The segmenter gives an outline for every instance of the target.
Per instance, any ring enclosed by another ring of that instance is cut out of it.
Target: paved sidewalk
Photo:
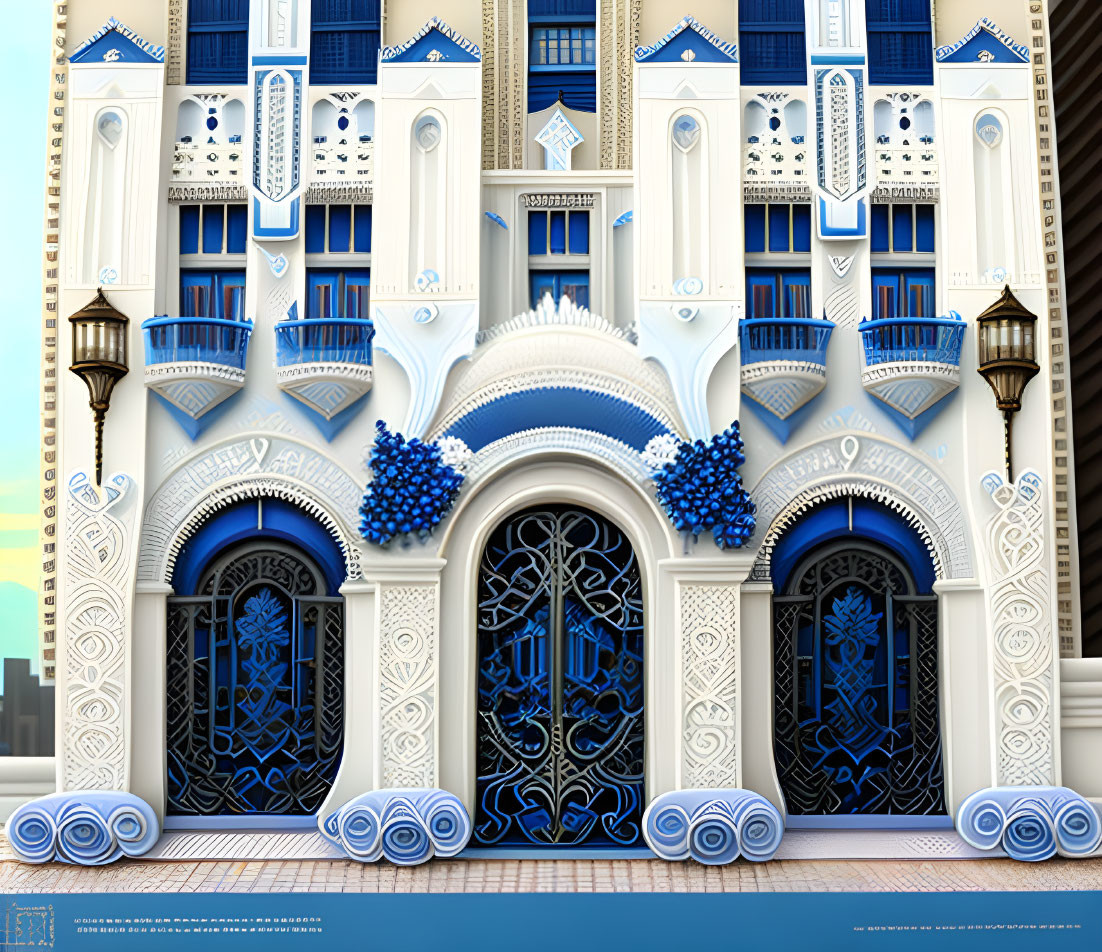
[[[0,861],[0,893],[165,892],[267,893],[271,892],[456,893],[545,892],[769,892],[1102,890],[1102,859],[1076,860],[1054,859],[1037,865],[1002,859],[978,860],[773,861],[763,864],[741,862],[725,867],[704,867],[694,862],[672,863],[655,860],[434,860],[417,867],[396,867],[385,862],[369,865],[346,861],[178,862],[126,861],[95,869],[53,863],[36,866]]]

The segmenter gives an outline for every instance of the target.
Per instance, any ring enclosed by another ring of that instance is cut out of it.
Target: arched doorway
[[[477,585],[477,770],[474,839],[478,845],[631,846],[640,844],[644,793],[644,624],[642,575],[635,551],[621,528],[594,512],[574,506],[554,505],[527,509],[509,517],[491,533],[481,557]]]
[[[889,509],[861,499],[851,498],[816,507],[778,541],[774,554],[774,756],[785,805],[790,817],[887,816],[943,816],[946,812],[938,699],[939,683],[937,595],[932,594],[933,566],[919,536]]]
[[[166,670],[167,718],[167,815],[176,817],[253,815],[310,816],[322,805],[336,775],[342,753],[344,673],[343,600],[337,591],[344,577],[341,551],[322,527],[295,507],[277,500],[262,499],[238,503],[208,520],[182,550],[172,578],[176,595],[168,599]]]

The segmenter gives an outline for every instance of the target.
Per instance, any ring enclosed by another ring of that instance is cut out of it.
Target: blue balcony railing
[[[338,318],[311,319],[279,322],[275,326],[277,338],[277,366],[282,367],[313,363],[338,363],[368,365],[372,363],[371,341],[374,335],[373,323],[366,319]]]
[[[146,365],[190,362],[205,362],[244,370],[249,339],[253,327],[252,323],[214,318],[196,317],[161,317],[146,320],[142,325],[145,341]]]
[[[860,324],[866,366],[889,363],[928,362],[959,366],[966,324],[955,311],[950,318],[923,318],[909,317],[868,320]]]
[[[825,366],[827,346],[835,323],[826,319],[780,318],[744,318],[740,323],[740,339],[743,365],[762,362],[795,361],[814,363]]]

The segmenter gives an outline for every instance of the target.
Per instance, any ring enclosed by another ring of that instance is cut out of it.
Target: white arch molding
[[[322,524],[343,552],[348,580],[362,579],[361,546],[356,528],[363,486],[335,462],[281,433],[224,442],[190,457],[170,473],[147,503],[142,526],[137,581],[170,585],[176,560],[184,544],[213,513],[244,499],[274,497],[299,506]]]
[[[804,447],[775,463],[749,492],[757,507],[760,546],[751,578],[758,581],[770,581],[772,551],[778,540],[808,510],[822,501],[855,496],[874,500],[900,514],[917,532],[928,548],[937,580],[971,578],[973,574],[972,552],[961,506],[948,484],[924,460],[900,444],[863,432],[841,433]]]

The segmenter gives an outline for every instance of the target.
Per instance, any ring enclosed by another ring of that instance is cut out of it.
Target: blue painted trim
[[[449,41],[459,51],[464,54],[463,60],[469,62],[477,62],[482,60],[480,48],[438,17],[432,16],[419,31],[402,44],[384,47],[380,53],[380,60],[384,63],[393,62],[418,61],[412,57],[408,57],[404,54],[411,53],[416,54],[417,44],[435,30],[445,39]]]
[[[865,394],[868,398],[873,401],[879,409],[885,412],[892,421],[896,425],[912,440],[916,439],[933,420],[959,393],[959,387],[947,394],[926,410],[913,419],[907,417],[890,405],[870,393]]]
[[[663,37],[650,46],[641,46],[636,48],[634,55],[636,62],[642,63],[652,60],[659,62],[682,62],[680,58],[681,48],[677,47],[665,52],[677,54],[673,56],[662,55],[665,48],[686,30],[693,31],[709,46],[715,51],[714,55],[700,60],[704,62],[738,62],[737,45],[733,42],[725,41],[693,17],[686,15]],[[694,53],[705,50],[703,45],[694,43],[690,46],[683,41],[679,46],[692,49]]]
[[[558,848],[551,846],[542,848],[499,848],[477,847],[463,849],[456,857],[460,859],[481,860],[493,859],[526,860],[607,860],[658,859],[657,855],[650,849],[637,847],[613,848]]]
[[[159,393],[152,391],[153,395],[163,406],[176,423],[181,427],[193,442],[202,434],[202,432],[224,415],[240,396],[243,390],[238,390],[196,419],[174,405]]]
[[[304,66],[308,65],[308,56],[304,55],[258,55],[252,57],[251,64],[258,67],[263,66]]]
[[[952,816],[918,816],[862,814],[864,815],[809,815],[799,816],[787,815],[785,825],[786,830],[936,830],[955,829]]]
[[[864,55],[856,54],[852,55],[812,55],[810,59],[812,65],[832,66],[830,65],[862,66],[866,63]]]
[[[214,830],[228,832],[236,830],[284,830],[317,829],[317,815],[297,816],[271,815],[228,815],[213,817],[187,816],[165,816],[163,830]]]
[[[112,32],[117,32],[120,36],[129,41],[138,52],[149,58],[145,62],[164,63],[165,47],[151,44],[112,15],[104,25],[81,44],[69,57],[69,64],[79,64],[90,58],[94,46],[103,38]],[[125,62],[142,62],[140,58],[133,60],[121,60]]]
[[[484,214],[489,220],[497,224],[504,229],[508,231],[508,226],[503,217],[493,212],[485,211]]]
[[[851,539],[867,539],[884,546],[907,564],[913,576],[919,593],[929,593],[936,579],[934,568],[927,545],[916,530],[897,513],[886,506],[863,497],[833,499],[808,509],[776,542],[771,559],[771,571],[775,592],[783,591],[793,570],[817,546],[833,541]]]
[[[614,220],[613,225],[614,229],[633,222],[633,210],[628,210],[620,215]]]
[[[293,544],[308,555],[325,574],[329,595],[336,595],[346,576],[346,563],[341,549],[326,527],[305,511],[290,503],[276,498],[248,498],[212,514],[183,545],[175,562],[171,583],[177,595],[186,596],[196,594],[200,577],[211,561],[232,546],[245,541],[262,540],[277,540]],[[258,529],[258,502],[263,502],[259,512],[262,527]]]
[[[602,433],[640,451],[655,436],[669,432],[667,427],[638,406],[620,398],[604,392],[565,387],[539,387],[501,396],[472,410],[451,425],[445,435],[460,437],[474,453],[495,441],[519,432],[552,427],[569,427]]]
[[[976,62],[976,60],[968,60],[958,57],[971,42],[983,33],[988,34],[1006,49],[1013,58],[1002,62],[1012,62],[1029,63],[1029,46],[1016,44],[1011,36],[1000,29],[995,22],[987,17],[982,17],[963,37],[954,44],[938,47],[935,51],[936,62]]]
[[[291,222],[286,228],[265,228],[259,225],[260,209],[260,200],[253,196],[253,234],[255,238],[285,239],[297,237],[300,225],[300,198],[296,197],[291,200]]]
[[[858,221],[855,229],[844,229],[828,228],[825,224],[826,201],[820,196],[818,200],[819,214],[818,224],[820,237],[825,238],[864,238],[867,233],[867,202],[864,198],[858,199]]]
[[[320,413],[314,410],[310,406],[286,393],[282,393],[282,397],[293,405],[294,409],[304,414],[307,418],[318,430],[328,443],[333,441],[354,418],[362,408],[371,393],[366,393],[359,398],[331,419],[327,419]]]
[[[753,398],[744,393],[741,398],[746,406],[769,430],[781,444],[785,444],[793,432],[801,426],[808,417],[817,400],[821,397],[822,393],[818,394],[783,420],[779,418],[765,406]]]

